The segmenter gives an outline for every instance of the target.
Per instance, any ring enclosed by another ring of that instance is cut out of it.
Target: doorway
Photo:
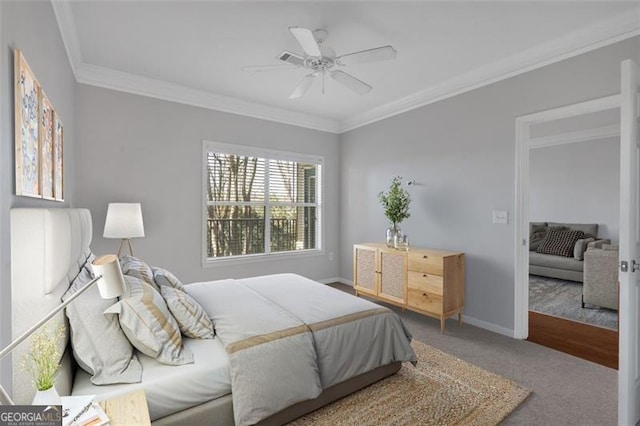
[[[583,141],[592,145],[605,140],[619,142],[620,129],[619,96],[612,96],[520,117],[516,120],[517,134],[517,163],[516,254],[515,322],[514,333],[516,338],[525,338],[613,367],[617,367],[618,337],[617,331],[595,327],[558,315],[529,311],[530,301],[530,222],[543,221],[556,227],[561,222],[584,222],[585,215],[580,215],[576,209],[574,215],[563,215],[562,210],[556,210],[552,217],[543,217],[552,214],[553,208],[541,209],[539,205],[532,211],[532,197],[536,188],[532,188],[531,173],[538,167],[530,162],[546,149],[560,153],[567,150],[570,145],[582,145]],[[553,277],[555,269],[542,267],[537,264],[539,260],[534,256],[532,272],[543,275],[550,270],[552,276],[545,284],[554,280],[565,279],[551,284],[567,282],[562,292],[572,287],[581,293],[582,285],[572,285],[570,281],[579,281],[583,274],[570,272]],[[605,230],[604,234],[611,237],[617,230]],[[607,348],[609,353],[603,355],[602,348]],[[557,205],[568,200],[556,200]],[[539,196],[533,202],[540,203]],[[533,285],[540,286],[537,280]],[[577,308],[578,315],[582,309]]]

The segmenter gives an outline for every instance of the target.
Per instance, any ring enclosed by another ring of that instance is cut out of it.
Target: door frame
[[[531,137],[531,127],[536,124],[593,113],[616,109],[620,109],[621,101],[621,95],[617,94],[518,117],[515,122],[516,132],[516,182],[515,195],[516,201],[514,214],[515,230],[514,247],[515,251],[514,326],[514,338],[523,339],[528,338],[529,328],[528,314],[529,310],[529,180],[529,171],[530,151],[534,149],[576,142],[584,142],[599,139],[620,136],[620,125],[605,126],[591,129],[560,133],[542,137]]]

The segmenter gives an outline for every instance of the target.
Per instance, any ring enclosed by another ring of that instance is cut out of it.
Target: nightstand
[[[110,420],[109,426],[151,425],[150,418],[145,394],[143,389],[130,393],[118,396],[99,402]]]

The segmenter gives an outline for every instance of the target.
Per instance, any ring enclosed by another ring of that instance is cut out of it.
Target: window
[[[206,231],[205,250],[207,260],[245,256],[255,256],[279,253],[290,253],[320,249],[321,209],[321,171],[323,160],[319,157],[224,144],[204,142],[205,177]]]

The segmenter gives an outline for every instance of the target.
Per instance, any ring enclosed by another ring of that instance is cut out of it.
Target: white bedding
[[[216,337],[212,340],[207,338],[203,340],[183,338],[184,345],[194,353],[194,363],[178,366],[173,366],[162,364],[156,360],[138,352],[138,356],[143,368],[142,382],[135,384],[123,384],[96,386],[91,383],[89,374],[79,369],[76,375],[72,395],[89,394],[97,394],[100,401],[118,395],[131,392],[140,388],[144,387],[152,421],[231,393],[231,383],[229,369],[229,359],[220,339]]]

